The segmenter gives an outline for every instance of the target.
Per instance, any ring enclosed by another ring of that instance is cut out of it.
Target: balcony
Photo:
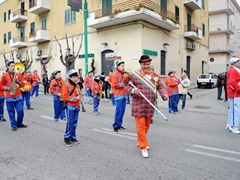
[[[184,0],[184,2],[183,2],[185,6],[186,6],[192,10],[202,9],[201,8],[202,0]]]
[[[156,3],[150,0],[142,0],[140,4],[139,5],[139,1],[135,1],[129,0],[112,6],[105,9],[100,9],[90,13],[90,17],[88,20],[88,26],[92,28],[99,29],[126,23],[142,20],[152,24],[170,31],[173,30],[179,29],[179,25],[178,18],[175,14],[167,10],[166,10]]]
[[[27,44],[26,39],[28,38],[24,37],[21,37],[20,36],[10,39],[10,47],[17,48],[27,47]]]
[[[221,45],[213,45],[209,47],[209,53],[227,53],[229,54],[234,53],[234,46],[228,43],[229,44]]]
[[[26,21],[27,19],[27,10],[21,9],[19,9],[15,11],[11,14],[10,15],[10,22],[14,22],[14,23]]]
[[[193,24],[189,24],[191,25],[185,25],[184,28],[184,37],[195,41],[196,40],[198,40],[202,39],[202,30],[200,28]]]
[[[50,41],[50,30],[39,29],[39,30],[34,31],[30,32],[29,39],[30,42],[39,43],[43,42]]]
[[[50,0],[34,0],[33,2],[29,4],[29,12],[35,14],[39,15],[39,14],[49,11],[51,8],[51,4]]]
[[[220,25],[210,26],[209,34],[225,33],[229,35],[235,34],[234,33],[234,29],[232,25],[233,24],[226,25],[228,24],[222,24]]]
[[[229,15],[233,15],[235,10],[233,4],[232,6],[231,1],[227,0],[218,0],[217,3],[214,1],[209,1],[209,14],[220,13],[224,12],[228,14]]]

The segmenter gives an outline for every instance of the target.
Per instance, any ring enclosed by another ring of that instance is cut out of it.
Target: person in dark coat
[[[227,72],[225,72],[224,75],[223,79],[224,81],[224,88],[225,94],[225,98],[224,102],[228,101],[227,92]]]
[[[218,79],[217,81],[219,82],[217,82],[218,92],[217,99],[220,100],[224,100],[221,98],[222,92],[222,88],[224,85],[224,73],[220,73],[222,74],[216,74]]]
[[[105,81],[106,75],[105,77],[105,72],[102,72],[100,76],[100,80],[102,81],[103,85],[102,86],[102,90],[105,94],[105,98],[109,98],[108,97],[107,89],[108,91],[107,82]],[[104,98],[104,95],[101,97]]]
[[[84,80],[81,76],[82,75],[79,75],[79,79],[78,84],[80,86],[80,90],[81,90],[85,87],[83,86]]]
[[[42,81],[42,83],[44,87],[44,93],[46,96],[47,92],[49,95],[49,82],[47,74],[44,74]]]

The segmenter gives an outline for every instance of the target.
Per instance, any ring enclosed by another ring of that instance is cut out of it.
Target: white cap
[[[240,61],[240,58],[231,58],[229,62],[230,64],[231,65],[238,61],[239,59]]]

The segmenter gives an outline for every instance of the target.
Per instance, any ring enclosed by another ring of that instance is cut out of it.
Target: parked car
[[[202,86],[207,87],[208,85],[211,89],[212,88],[217,86],[217,79],[218,79],[216,75],[217,74],[203,74],[199,75],[199,76],[197,80],[197,84],[198,88],[201,88]]]

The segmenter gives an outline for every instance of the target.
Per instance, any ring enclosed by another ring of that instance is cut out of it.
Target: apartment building
[[[97,73],[108,72],[114,64],[116,57],[121,58],[125,63],[126,71],[133,71],[139,68],[138,60],[142,54],[147,54],[153,59],[152,63],[155,67],[155,71],[160,74],[163,78],[167,76],[169,69],[175,69],[179,77],[183,70],[187,70],[189,76],[192,82],[195,83],[197,76],[202,73],[208,73],[208,65],[209,61],[208,48],[208,0],[102,0],[88,0],[89,17],[88,20],[88,68],[89,70],[93,57],[95,61],[94,65]],[[71,12],[66,3],[60,3],[56,0],[38,0],[20,1],[11,2],[7,1],[0,5],[0,12],[3,12],[3,17],[0,24],[7,28],[0,29],[0,40],[3,36],[0,47],[0,52],[4,48],[7,56],[11,56],[11,51],[18,52],[22,52],[22,57],[27,49],[32,48],[34,59],[31,69],[37,69],[41,72],[42,64],[37,55],[40,48],[43,54],[44,60],[49,60],[45,67],[51,72],[55,69],[62,69],[65,74],[64,68],[59,59],[60,55],[59,51],[59,47],[54,37],[61,43],[63,52],[67,48],[65,36],[65,33],[75,41],[75,54],[77,50],[77,44],[81,44],[79,36],[83,33],[83,12],[78,13]],[[84,44],[73,67],[84,75],[86,74],[84,58]],[[35,10],[36,8],[32,8],[30,4],[36,4],[40,5],[42,10]],[[47,8],[43,7],[44,3],[48,4]],[[18,19],[15,20],[15,14],[18,14]],[[0,55],[1,64],[4,58]],[[52,49],[49,55],[49,49]],[[69,42],[71,46],[71,39]]]
[[[220,0],[216,1],[209,1],[209,60],[210,58],[209,67],[209,71],[212,72],[218,73],[227,71],[229,67],[229,61],[231,57],[235,56],[240,57],[240,8],[236,0]]]

